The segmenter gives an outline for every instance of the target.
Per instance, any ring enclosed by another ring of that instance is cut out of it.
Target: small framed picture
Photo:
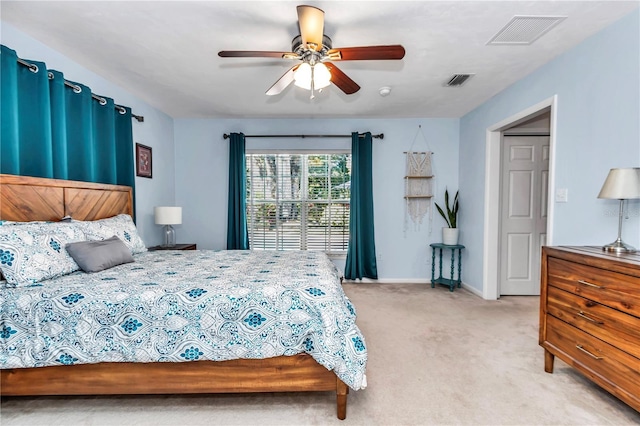
[[[136,143],[136,174],[141,177],[152,178],[152,148],[138,143]]]

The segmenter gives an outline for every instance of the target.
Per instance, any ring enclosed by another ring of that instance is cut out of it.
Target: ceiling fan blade
[[[331,74],[331,82],[339,88],[346,94],[349,95],[357,92],[361,87],[356,83],[343,72],[334,64],[330,63],[325,63]]]
[[[220,51],[217,56],[224,57],[263,57],[270,58],[293,59],[299,59],[298,55],[292,52],[261,51]]]
[[[296,65],[291,68],[277,81],[267,90],[266,95],[272,96],[279,94],[294,81],[294,74],[300,65]]]
[[[327,54],[332,61],[345,60],[396,60],[404,58],[405,50],[403,46],[399,45],[384,45],[382,46],[370,46],[360,47],[336,48],[329,50]]]
[[[313,6],[302,5],[297,6],[298,20],[299,27],[303,45],[307,45],[309,49],[317,51],[321,50],[323,41],[324,21],[324,11]]]

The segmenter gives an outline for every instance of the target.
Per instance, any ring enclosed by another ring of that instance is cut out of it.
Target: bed
[[[367,386],[364,371],[366,360],[364,339],[355,325],[355,311],[340,289],[338,275],[334,276],[337,290],[346,300],[344,304],[353,316],[353,324],[330,315],[307,322],[336,328],[325,332],[316,328],[317,334],[335,335],[338,329],[348,330],[343,340],[354,344],[327,355],[318,350],[318,346],[339,347],[326,338],[326,345],[307,339],[302,343],[305,350],[300,351],[297,324],[268,338],[277,343],[260,347],[237,345],[234,353],[239,359],[232,359],[215,351],[225,343],[213,342],[208,351],[194,345],[182,347],[179,340],[164,346],[139,338],[137,347],[142,355],[120,353],[119,358],[108,362],[97,356],[84,363],[66,352],[56,360],[70,365],[52,365],[38,358],[22,364],[5,345],[0,361],[5,365],[0,371],[1,396],[156,394],[188,394],[266,392],[329,391],[336,392],[338,419],[345,419],[349,387],[357,389]],[[93,221],[123,214],[134,214],[131,187],[8,175],[0,175],[0,220],[19,221],[58,221],[66,215],[80,221]],[[205,305],[204,299],[214,302],[213,294],[238,277],[230,265],[237,263],[239,269],[255,278],[257,274],[280,268],[278,286],[291,290],[288,286],[293,282],[313,283],[316,275],[313,271],[324,255],[296,253],[284,263],[297,262],[307,267],[304,277],[296,277],[278,265],[275,253],[210,251],[189,252],[147,252],[136,255],[136,262],[94,274],[74,273],[55,279],[57,285],[80,287],[82,280],[115,280],[122,276],[118,268],[139,270],[156,263],[158,274],[174,274],[180,262],[206,265],[228,278],[220,284],[205,282],[212,274],[188,277],[191,281],[177,279],[170,284],[174,293],[186,294],[188,301]],[[243,314],[245,328],[251,328],[253,319],[269,324],[271,311],[267,309],[259,312],[248,310]],[[327,297],[333,290],[304,284],[300,293],[308,299]],[[28,300],[26,289],[4,289],[3,300]],[[314,310],[325,309],[330,313],[332,301],[326,299],[301,312],[305,315]],[[164,350],[166,356],[160,360],[145,356],[141,347]],[[254,279],[255,283],[231,286],[247,293],[263,280]],[[132,294],[148,294],[151,301],[154,296],[150,288],[129,288]],[[150,317],[126,318],[142,328]],[[117,288],[104,284],[101,293],[117,292]],[[252,339],[268,336],[253,329]],[[102,295],[85,293],[86,301]],[[257,300],[253,306],[266,306],[267,301]],[[8,313],[16,322],[19,315]],[[66,294],[77,294],[65,288]],[[85,287],[97,288],[98,284]]]

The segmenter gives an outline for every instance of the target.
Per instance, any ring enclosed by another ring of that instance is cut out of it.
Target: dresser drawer
[[[547,275],[548,285],[556,287],[613,308],[626,312],[640,318],[640,278],[560,259],[548,257]]]
[[[632,406],[637,410],[640,410],[640,360],[552,316],[547,316],[548,325],[545,345],[549,344],[557,349],[562,353],[556,353],[561,359],[580,370],[594,381]]]
[[[550,286],[548,290],[547,312],[552,315],[630,354],[640,359],[640,318],[629,315],[571,293]]]

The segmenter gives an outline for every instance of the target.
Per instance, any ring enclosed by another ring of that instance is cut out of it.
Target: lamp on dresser
[[[163,247],[175,247],[176,243],[175,235],[175,231],[172,225],[182,224],[182,207],[174,207],[162,206],[154,208],[155,224],[160,225],[164,225],[163,234]]]
[[[604,251],[619,253],[631,253],[636,251],[635,248],[623,242],[621,238],[622,223],[624,214],[624,201],[628,199],[636,199],[640,198],[640,168],[614,168],[610,170],[608,175],[597,198],[610,199],[617,199],[620,201],[619,212],[618,237],[615,241],[602,247]]]

